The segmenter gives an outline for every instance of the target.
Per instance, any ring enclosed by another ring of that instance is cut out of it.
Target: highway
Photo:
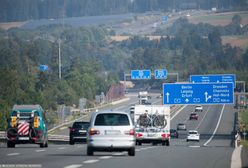
[[[115,152],[111,153],[99,152],[94,153],[94,156],[86,156],[86,144],[66,145],[58,145],[50,144],[48,148],[41,149],[36,145],[17,145],[17,147],[12,149],[6,148],[6,144],[0,144],[0,166],[4,165],[16,167],[22,165],[22,166],[39,167],[65,167],[69,168],[84,167],[100,168],[104,167],[115,168],[125,168],[129,167],[142,168],[147,168],[154,167],[158,168],[171,167],[204,167],[230,167],[232,154],[234,149],[232,146],[232,135],[234,119],[234,113],[235,109],[229,105],[207,105],[203,107],[203,112],[199,112],[199,120],[189,120],[189,114],[194,110],[194,106],[185,106],[171,117],[171,128],[175,128],[180,121],[186,124],[187,130],[196,129],[201,134],[201,138],[200,142],[186,142],[186,135],[187,131],[179,131],[179,139],[172,139],[169,147],[159,145],[155,146],[148,144],[140,146],[136,146],[136,157],[127,156],[127,152]],[[128,111],[130,104],[135,104],[136,95],[128,94],[130,100],[117,106],[111,107],[113,109]],[[153,96],[152,102],[162,102],[154,96]]]

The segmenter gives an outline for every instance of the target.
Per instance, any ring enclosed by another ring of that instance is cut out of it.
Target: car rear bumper
[[[133,138],[131,139],[89,139],[87,142],[88,146],[96,148],[114,148],[119,149],[117,148],[121,149],[130,148],[135,146],[135,139]]]

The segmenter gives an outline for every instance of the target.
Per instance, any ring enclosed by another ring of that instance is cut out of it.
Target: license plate
[[[116,130],[106,130],[105,133],[107,135],[119,135],[120,133],[120,131]]]
[[[86,133],[86,130],[79,130],[79,133]]]
[[[29,137],[20,137],[17,139],[22,140],[29,140]]]
[[[150,134],[146,135],[149,137],[153,137],[157,134]]]

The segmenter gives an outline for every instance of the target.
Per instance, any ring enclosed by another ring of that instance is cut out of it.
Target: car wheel
[[[128,150],[128,155],[131,156],[135,156],[135,148],[133,147]]]
[[[186,141],[188,142],[190,140],[187,139]]]
[[[15,148],[15,143],[11,141],[7,141],[7,147],[10,148]]]
[[[170,141],[168,139],[166,142],[166,146],[170,146]]]
[[[135,143],[139,146],[142,146],[142,143],[138,141],[138,142]]]
[[[167,145],[166,144],[163,140],[162,145],[163,146]]]
[[[87,147],[87,155],[89,156],[93,156],[94,152],[92,148],[91,147]]]
[[[70,145],[74,145],[76,143],[74,141],[70,140],[69,143]]]

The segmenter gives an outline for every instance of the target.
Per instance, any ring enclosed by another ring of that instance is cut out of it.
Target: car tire
[[[187,139],[186,141],[188,142],[190,140]]]
[[[87,155],[89,156],[93,156],[94,152],[92,147],[87,147]]]
[[[168,139],[166,142],[166,146],[170,146],[170,141]]]
[[[162,143],[162,146],[165,146],[166,144],[164,140]]]
[[[7,148],[15,148],[15,143],[11,141],[7,141]]]
[[[76,143],[74,141],[70,140],[69,143],[70,145],[74,145]]]
[[[135,143],[139,146],[142,146],[142,143],[138,141],[138,142]]]
[[[135,156],[135,148],[133,147],[128,150],[128,155],[131,156]]]

